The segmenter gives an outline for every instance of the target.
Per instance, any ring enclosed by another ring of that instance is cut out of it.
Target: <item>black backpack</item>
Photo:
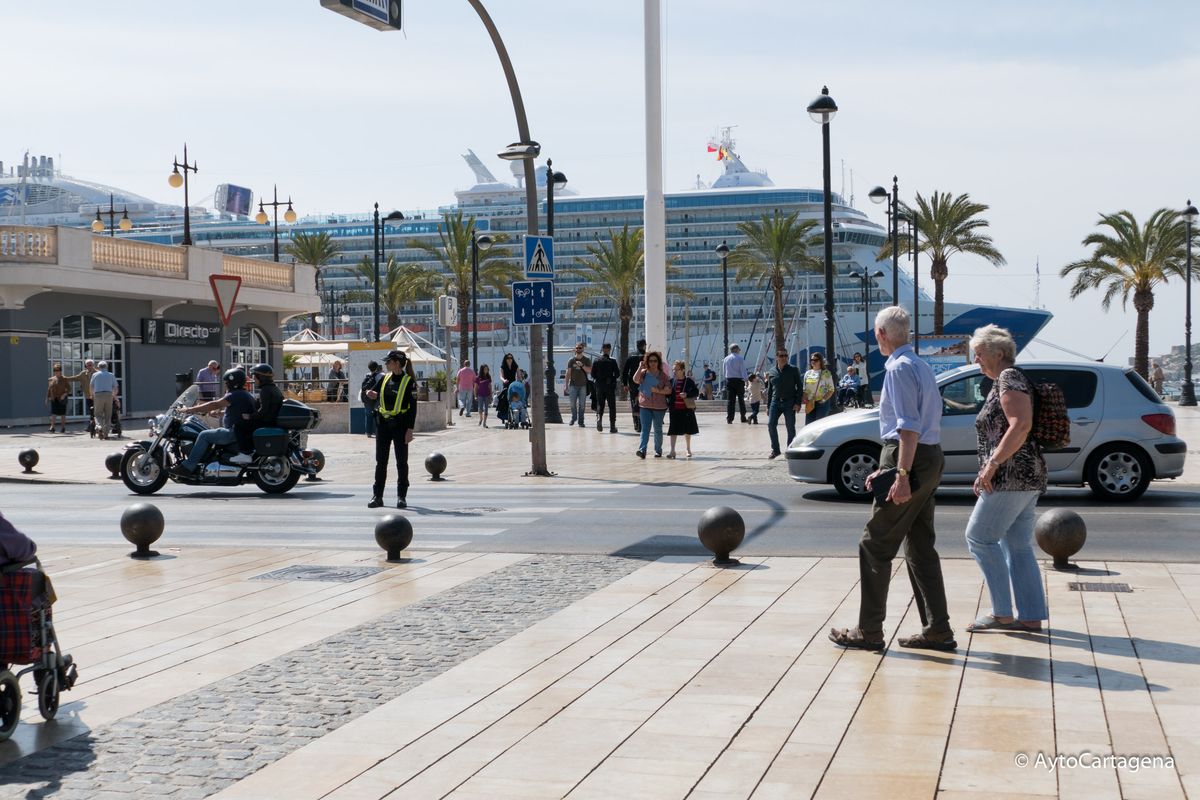
[[[360,400],[365,406],[375,402],[369,399],[366,394],[368,390],[374,389],[377,377],[374,373],[370,373],[362,380],[360,391]]]

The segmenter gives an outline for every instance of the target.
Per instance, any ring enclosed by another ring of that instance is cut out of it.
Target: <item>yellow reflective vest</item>
[[[407,391],[413,379],[406,373],[401,376],[400,383],[393,406],[389,409],[385,402],[385,392],[388,381],[394,376],[389,371],[384,377],[380,385],[378,403],[378,412],[380,416],[386,419],[398,416],[407,412],[410,408],[404,403],[407,399]]]

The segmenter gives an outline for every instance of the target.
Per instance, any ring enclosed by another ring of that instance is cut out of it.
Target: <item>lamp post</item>
[[[562,424],[562,419],[555,386],[557,373],[554,361],[553,349],[555,342],[554,325],[550,324],[547,329],[546,355],[547,359],[546,376],[545,419],[548,424]],[[553,238],[554,232],[554,193],[556,188],[561,188],[567,184],[567,178],[563,173],[554,171],[551,159],[548,159],[546,176],[547,192],[547,235]]]
[[[489,235],[475,233],[472,227],[472,277],[471,300],[471,329],[472,351],[472,364],[475,370],[479,369],[478,356],[478,271],[479,253],[488,251],[494,241]]]
[[[893,185],[890,195],[884,187],[876,186],[868,194],[869,198],[876,203],[887,201],[888,236],[891,243],[892,253],[892,298],[893,304],[898,304],[899,285],[898,276],[898,177],[893,175]]]
[[[723,347],[721,358],[728,354],[730,345],[729,328],[728,290],[727,259],[730,251],[725,240],[715,248],[715,253],[720,257],[722,264],[723,302]]]
[[[119,225],[114,223],[115,217],[114,196],[110,192],[110,202],[108,211],[102,212],[109,217],[109,222],[108,229],[111,237],[115,237],[115,230],[118,226],[123,231],[127,231],[133,228],[133,222],[128,218],[127,206],[124,207]],[[99,206],[97,206],[96,218],[91,225],[91,230],[95,233],[102,233],[105,228],[104,224],[101,218],[102,213]]]
[[[376,201],[374,205],[374,251],[373,312],[373,330],[372,341],[379,341],[380,291],[381,278],[380,273],[380,265],[386,254],[385,231],[384,227],[388,221],[401,221],[405,219],[404,215],[398,210],[394,210],[381,220],[379,210],[379,205]]]
[[[176,189],[182,185],[184,189],[184,230],[181,244],[185,246],[192,246],[190,231],[190,214],[188,180],[188,172],[198,172],[197,164],[194,162],[189,165],[188,160],[187,146],[185,142],[183,150],[184,156],[182,164],[177,159],[173,159],[173,171],[168,178],[169,185]],[[182,168],[182,175],[179,173]]]
[[[837,104],[829,95],[827,87],[823,87],[821,94],[808,105],[807,110],[813,120],[822,126],[823,163],[824,259],[825,294],[824,298],[826,363],[835,379],[837,375],[837,358],[834,352],[834,287],[832,235],[831,180],[830,155],[830,123],[838,110]]]
[[[1185,278],[1185,335],[1184,378],[1181,388],[1179,406],[1193,406],[1197,405],[1192,377],[1193,366],[1191,352],[1191,300],[1192,266],[1191,261],[1192,227],[1200,212],[1188,199],[1188,204],[1183,213],[1186,225],[1187,251]]]
[[[919,250],[919,226],[915,214],[902,214],[900,218],[909,227],[904,236],[912,257],[912,267],[913,289],[912,318],[913,330],[912,343],[915,354],[919,355],[919,344],[920,340],[919,325],[920,304],[919,285],[919,266],[918,262]]]
[[[290,197],[285,201],[278,201],[277,184],[273,189],[273,201],[269,202],[260,201],[260,209],[255,219],[258,224],[267,224],[269,219],[264,209],[264,205],[269,205],[273,207],[274,224],[273,239],[273,257],[275,262],[279,262],[278,219],[278,208],[283,205],[287,206],[284,218],[286,223],[294,223],[298,217],[293,209]]]
[[[865,269],[861,272],[855,271],[849,272],[849,277],[861,281],[864,313],[864,346],[865,350],[863,363],[864,379],[868,394],[870,393],[870,375],[869,371],[870,337],[872,328],[869,311],[870,298],[869,291],[874,280],[884,276],[883,272],[879,270],[869,273]]]

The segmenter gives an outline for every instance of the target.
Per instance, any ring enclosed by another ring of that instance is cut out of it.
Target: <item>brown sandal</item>
[[[952,633],[947,633],[944,638],[934,638],[924,633],[911,636],[898,638],[898,642],[901,647],[915,649],[927,649],[948,652],[953,652],[957,650],[957,644]]]
[[[874,651],[880,651],[886,647],[881,634],[874,638],[868,639],[861,629],[855,627],[843,629],[831,628],[828,637],[834,644],[850,649],[858,649]]]

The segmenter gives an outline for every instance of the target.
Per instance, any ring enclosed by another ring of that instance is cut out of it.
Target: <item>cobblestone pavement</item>
[[[55,798],[59,800],[106,800],[166,797],[181,800],[206,797],[506,639],[585,596],[643,566],[642,561],[609,557],[535,556],[319,642],[311,648],[293,652],[209,686],[42,751],[0,769],[0,798]]]

